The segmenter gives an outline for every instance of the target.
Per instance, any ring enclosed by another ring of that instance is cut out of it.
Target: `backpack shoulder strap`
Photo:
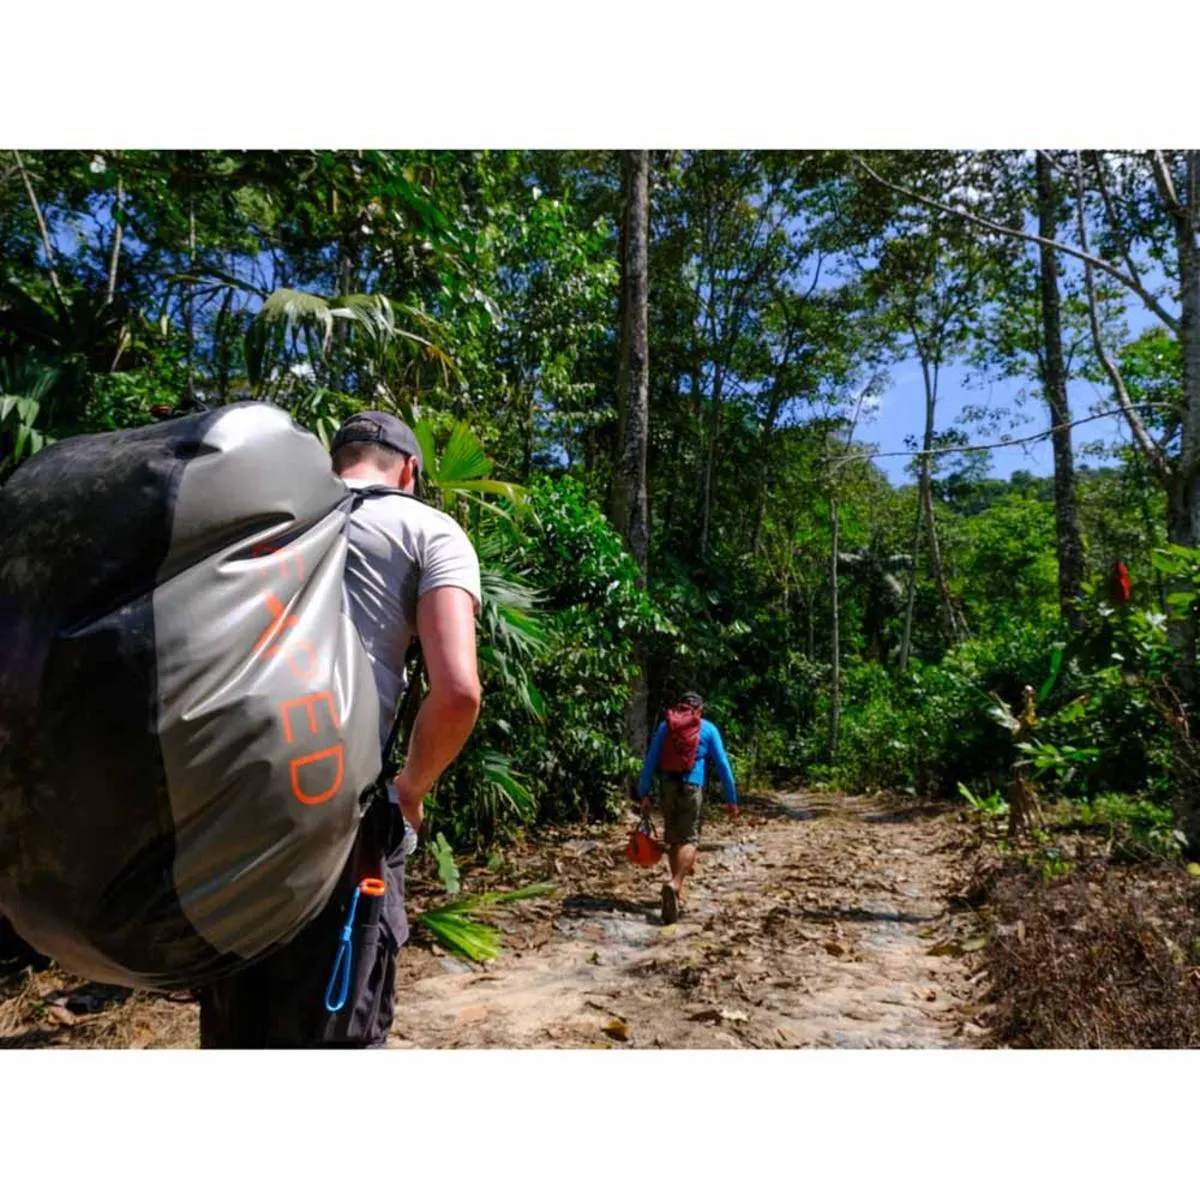
[[[397,488],[393,488],[382,485],[371,485],[361,488],[349,488],[351,508],[357,508],[363,499],[373,496],[395,496],[407,499],[423,505],[429,506],[429,502],[413,493],[407,492]]]
[[[406,727],[410,728],[415,715],[415,704],[419,694],[419,681],[423,668],[423,660],[419,643],[414,640],[406,662],[406,689],[397,706],[386,741],[382,750],[381,769],[373,788],[368,788],[368,795],[384,793],[392,772],[392,757]],[[428,502],[409,492],[381,485],[371,485],[363,488],[347,488],[347,493],[339,506],[352,513],[366,499],[373,496],[396,496],[423,504]]]

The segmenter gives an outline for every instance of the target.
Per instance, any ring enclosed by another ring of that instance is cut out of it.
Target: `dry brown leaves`
[[[1037,1048],[1184,1048],[1200,1046],[1200,881],[1178,866],[1142,865],[1122,868],[1091,861],[1064,879],[1046,885],[1031,873],[1011,874],[994,881],[991,893],[992,931],[986,954],[996,1006],[994,1037],[1005,1044]]]

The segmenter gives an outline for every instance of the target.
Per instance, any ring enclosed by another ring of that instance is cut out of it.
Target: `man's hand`
[[[414,787],[412,782],[408,777],[407,768],[394,779],[400,809],[406,821],[414,832],[418,832],[423,820],[423,794]]]

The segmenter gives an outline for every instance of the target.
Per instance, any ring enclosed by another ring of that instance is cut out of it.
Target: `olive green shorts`
[[[664,824],[664,841],[669,846],[678,846],[686,844],[698,845],[700,838],[703,790],[700,786],[665,777],[662,781],[662,809]]]

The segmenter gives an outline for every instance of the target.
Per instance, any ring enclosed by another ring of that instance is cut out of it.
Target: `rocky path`
[[[393,1045],[497,1047],[952,1047],[972,1044],[983,1030],[973,1023],[981,981],[972,978],[974,941],[970,914],[954,912],[950,900],[960,884],[969,843],[953,820],[928,810],[895,808],[862,799],[797,793],[752,800],[736,822],[716,813],[704,830],[699,865],[681,922],[664,928],[657,914],[658,872],[633,869],[622,857],[623,830],[563,842],[548,852],[542,870],[560,887],[555,897],[503,914],[508,954],[483,970],[425,948],[408,953]]]

